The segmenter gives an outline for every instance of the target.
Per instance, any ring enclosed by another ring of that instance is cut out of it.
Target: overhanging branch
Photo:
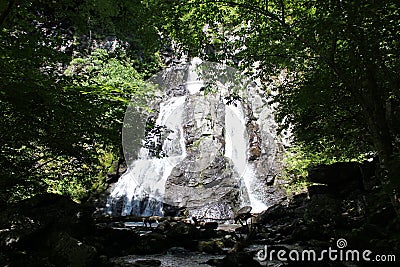
[[[322,60],[333,72],[342,82],[348,84],[348,86],[353,86],[350,80],[346,77],[346,72],[340,69],[335,62],[334,58],[330,55],[326,55],[317,45],[312,43],[309,39],[302,36],[295,31],[290,24],[286,23],[285,18],[285,14],[284,5],[281,6],[280,14],[276,14],[269,10],[264,8],[247,3],[239,3],[234,1],[218,0],[205,0],[203,1],[199,1],[188,3],[184,1],[183,5],[191,5],[214,4],[219,4],[225,6],[242,8],[256,13],[278,23],[281,27],[284,32],[299,42],[304,46],[309,49],[315,54],[314,58],[318,58]],[[352,91],[356,93],[356,89]],[[283,4],[283,0],[281,3]]]

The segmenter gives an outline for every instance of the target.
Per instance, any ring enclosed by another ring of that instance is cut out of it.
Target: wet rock
[[[251,148],[250,146],[249,153],[250,153],[249,160],[253,160],[258,159],[261,155],[261,148],[258,146],[252,146]]]
[[[224,240],[224,239],[219,238],[217,239],[203,240],[198,242],[197,249],[198,251],[213,254],[217,254],[222,252],[224,247],[225,247]]]
[[[187,88],[186,87],[182,85],[180,85],[170,88],[167,87],[166,92],[167,95],[173,97],[182,96],[188,94]]]
[[[216,222],[199,222],[199,224],[198,224],[200,228],[200,229],[213,230],[218,228],[218,223]]]
[[[159,216],[146,216],[142,218],[143,223],[145,227],[150,227],[151,229],[152,225],[153,224],[157,224],[164,219],[163,217]]]
[[[269,207],[287,202],[288,198],[288,197],[285,191],[277,185],[269,185],[271,186],[267,186],[264,190],[265,194],[264,199],[264,203],[268,203],[268,205]]]
[[[161,261],[159,260],[138,260],[134,262],[132,266],[135,267],[156,267],[161,266]]]
[[[250,148],[249,149],[249,160],[253,161],[261,157],[261,139],[259,131],[259,127],[257,123],[254,121],[249,121],[247,124],[247,130],[249,137]]]
[[[211,162],[207,162],[207,167],[196,172],[192,170],[197,168],[192,164],[197,163],[195,153],[186,158],[174,168],[184,168],[187,170],[184,176],[175,177],[171,174],[166,183],[166,189],[165,198],[179,206],[185,206],[188,211],[188,215],[200,218],[215,219],[229,219],[233,217],[233,208],[240,206],[240,183],[239,179],[234,171],[230,161],[222,155],[218,155],[213,158]],[[209,151],[210,155],[213,152]]]
[[[180,207],[167,204],[168,203],[163,203],[163,215],[166,216],[173,216],[171,217],[179,216],[184,208],[185,207]],[[175,172],[178,176],[183,175],[183,174],[178,173],[178,174]]]
[[[252,86],[248,86],[240,92],[226,92],[225,88],[214,93],[197,92],[197,88],[189,89],[194,81],[200,81],[203,77],[194,78],[196,74],[192,71],[171,69],[163,74],[158,75],[154,81],[160,82],[160,89],[164,89],[168,93],[156,101],[160,116],[154,116],[152,128],[157,129],[154,123],[159,118],[163,120],[169,117],[179,118],[175,125],[158,125],[166,131],[175,134],[161,138],[163,130],[159,128],[161,136],[156,143],[152,135],[145,138],[157,144],[157,153],[151,152],[152,148],[146,146],[150,162],[156,156],[160,158],[168,158],[174,167],[172,171],[168,168],[162,168],[162,173],[168,176],[162,201],[174,207],[186,207],[189,216],[194,216],[208,220],[223,219],[227,220],[233,218],[233,211],[250,202],[247,190],[251,190],[256,199],[264,203],[273,204],[281,196],[273,197],[276,193],[282,193],[275,187],[269,190],[282,167],[281,160],[283,153],[283,147],[277,132],[277,125],[274,120],[273,111],[267,104],[265,92]],[[109,213],[115,215],[127,212],[122,209],[127,200],[131,201],[132,197],[120,192],[116,198],[113,194],[109,201]],[[141,203],[133,202],[131,214],[143,214],[143,209],[138,209]],[[246,169],[251,176],[251,183],[244,184],[242,172]],[[173,113],[164,112],[161,108],[164,104],[167,110],[172,103],[180,105],[171,105],[171,110],[178,111]],[[154,175],[146,171],[144,176],[147,180],[164,175]],[[183,83],[187,82],[186,78],[195,79],[181,88],[178,81],[181,77]],[[182,96],[178,102],[171,101],[173,96]],[[164,211],[164,215],[176,216],[175,212]],[[151,190],[144,190],[153,193],[160,192],[150,185]],[[231,153],[225,153],[230,147],[234,148]],[[240,142],[239,153],[234,152]],[[171,83],[172,88],[168,89],[165,85]],[[251,168],[243,168],[246,164]],[[153,211],[145,214],[155,214]],[[121,179],[118,183],[122,185]],[[140,202],[140,198],[135,198]]]
[[[251,212],[252,208],[251,206],[244,206],[237,211],[235,215],[234,220],[235,223],[240,222],[241,224],[247,221],[247,219],[251,218],[252,216],[250,212]]]
[[[171,229],[171,225],[169,221],[166,220],[158,224],[157,228],[155,229],[158,231],[165,233],[169,230]]]
[[[259,262],[253,259],[253,256],[245,252],[239,252],[237,253],[233,253],[229,254],[225,257],[222,259],[214,259],[207,261],[207,264],[220,267],[257,267],[261,266]]]
[[[64,265],[69,266],[94,266],[99,264],[99,256],[96,249],[92,246],[85,244],[78,240],[72,237],[66,233],[61,233],[54,235],[52,239],[48,241],[51,248],[50,252],[51,262],[56,265],[60,266]]]
[[[200,235],[200,231],[193,225],[182,222],[172,222],[171,225],[170,223],[171,227],[166,233],[167,237],[180,241],[188,241],[192,240]]]
[[[283,143],[280,136],[277,133],[278,127],[273,115],[273,110],[269,108],[266,108],[266,103],[268,98],[263,91],[255,87],[248,87],[248,94],[249,96],[247,105],[247,116],[251,121],[249,122],[247,127],[251,146],[260,147],[261,153],[254,162],[261,177],[274,177],[279,173],[282,167],[279,159],[281,159],[283,154]]]
[[[279,204],[277,204],[260,213],[256,218],[256,222],[265,224],[267,223],[271,223],[272,221],[279,220],[290,215],[292,211],[287,208],[287,206]]]
[[[113,263],[112,266],[121,267],[156,267],[161,266],[162,262],[160,260],[150,259],[139,259],[132,262],[132,260],[127,260],[121,259],[115,258],[117,259],[113,259]]]
[[[144,255],[151,254],[162,253],[174,245],[175,242],[164,235],[157,233],[152,232],[147,234],[140,237],[140,239],[136,240],[135,244],[131,247],[126,255],[131,254],[135,254]]]
[[[166,182],[165,194],[164,198],[167,202],[180,207],[186,207],[189,216],[194,216],[199,218],[216,219],[229,219],[233,217],[233,210],[239,207],[240,203],[240,196],[242,193],[247,195],[247,192],[241,192],[242,188],[240,177],[236,172],[230,159],[224,157],[225,137],[224,129],[225,125],[225,105],[221,99],[212,95],[189,95],[185,104],[184,119],[184,132],[187,148],[187,155],[182,161],[175,166]]]

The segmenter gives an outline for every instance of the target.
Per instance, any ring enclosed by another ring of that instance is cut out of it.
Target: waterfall
[[[165,73],[163,72],[153,80],[164,82],[166,76],[168,80],[162,90],[173,90],[161,93],[157,117],[152,119],[154,125],[149,125],[141,147],[138,154],[138,158],[129,164],[128,169],[112,187],[106,206],[106,214],[114,216],[137,215],[145,216],[160,215],[171,207],[180,206],[186,207],[192,216],[206,217],[210,215],[215,219],[219,213],[221,218],[232,218],[234,210],[244,205],[251,205],[254,212],[260,212],[268,208],[265,195],[266,179],[271,173],[273,163],[263,155],[274,155],[274,151],[268,149],[274,144],[269,144],[270,138],[266,134],[265,125],[261,128],[259,138],[250,140],[248,132],[247,115],[243,105],[252,105],[240,98],[234,101],[229,101],[229,86],[243,86],[240,82],[228,80],[240,76],[232,69],[228,69],[228,73],[224,73],[225,68],[218,65],[204,65],[212,69],[207,74],[215,80],[220,76],[220,80],[202,81],[208,78],[195,72],[196,63],[188,67]],[[250,141],[253,145],[254,140],[261,140],[264,154],[259,153],[258,158],[250,160]],[[218,86],[214,93],[206,93],[201,89],[207,86]],[[263,107],[257,109],[257,116],[264,114]]]
[[[162,215],[162,204],[165,187],[165,182],[172,170],[186,155],[182,124],[182,118],[183,106],[185,102],[185,96],[171,98],[160,105],[160,111],[156,123],[157,128],[163,127],[167,135],[165,140],[154,140],[157,137],[152,137],[154,142],[162,142],[162,151],[165,156],[161,158],[151,155],[148,148],[142,147],[139,154],[139,159],[134,161],[128,169],[114,186],[107,202],[106,209],[107,214],[112,215],[120,215],[124,216],[133,214],[146,216],[157,215]]]
[[[238,102],[233,105],[226,105],[225,112],[225,156],[231,159],[239,175],[243,180],[246,187],[250,202],[250,206],[252,206],[252,211],[257,213],[267,209],[267,205],[262,202],[262,196],[254,189],[263,185],[257,184],[256,174],[254,170],[254,166],[248,160],[248,150],[249,144],[247,136],[247,131],[245,117],[241,103]]]

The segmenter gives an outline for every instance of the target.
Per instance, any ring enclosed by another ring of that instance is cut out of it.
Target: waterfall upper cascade
[[[161,100],[158,104],[156,119],[148,128],[143,139],[138,157],[129,164],[128,169],[113,186],[106,205],[106,213],[113,216],[136,215],[148,216],[168,214],[172,210],[185,209],[187,215],[207,219],[231,219],[235,210],[244,205],[251,205],[254,212],[260,212],[271,205],[266,189],[268,181],[276,174],[278,167],[276,159],[280,149],[274,129],[275,125],[271,118],[271,111],[265,107],[259,88],[249,83],[238,85],[245,88],[234,95],[229,87],[237,82],[227,81],[228,75],[221,75],[221,80],[209,82],[206,76],[197,73],[197,65],[193,64],[187,68],[174,73],[163,73],[155,80],[163,82],[164,90]],[[215,78],[221,71],[219,64],[217,70],[213,64],[210,71]],[[204,92],[210,84],[219,89],[211,92]],[[232,102],[232,95],[236,96]]]

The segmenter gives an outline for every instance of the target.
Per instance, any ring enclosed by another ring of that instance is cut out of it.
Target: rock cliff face
[[[276,133],[276,125],[273,119],[272,112],[266,101],[267,97],[254,84],[247,81],[234,69],[211,63],[203,63],[198,66],[164,71],[151,80],[157,83],[162,92],[157,94],[159,102],[151,105],[157,110],[149,119],[138,158],[130,163],[128,170],[111,189],[106,210],[109,215],[162,215],[167,208],[175,207],[186,211],[187,215],[207,219],[231,219],[236,210],[245,205],[251,205],[254,212],[260,212],[279,201],[284,195],[274,187],[274,180],[280,169],[280,158],[283,147]],[[136,153],[129,151],[125,151],[129,156]],[[130,136],[125,133],[125,140]],[[129,121],[128,115],[124,121]]]
[[[186,207],[190,215],[201,218],[214,219],[230,219],[233,214],[233,210],[241,206],[242,198],[248,198],[247,193],[238,173],[235,169],[231,160],[225,156],[225,105],[219,98],[212,95],[205,95],[198,94],[189,96],[185,104],[184,110],[184,136],[187,155],[172,171],[167,180],[164,199],[167,203],[172,203],[176,206]]]
[[[268,206],[271,206],[279,202],[286,197],[284,192],[277,187],[277,178],[281,170],[284,149],[283,141],[288,142],[288,140],[284,140],[277,132],[278,127],[273,115],[273,108],[269,107],[267,94],[262,90],[256,86],[252,86],[247,89],[246,114],[247,122],[246,126],[249,137],[249,161],[254,166],[255,176],[250,186],[252,191],[259,196],[260,200]]]

